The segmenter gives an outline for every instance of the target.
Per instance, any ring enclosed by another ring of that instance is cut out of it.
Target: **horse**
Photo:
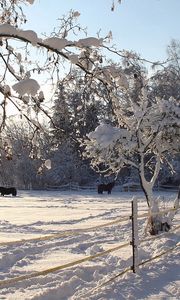
[[[16,196],[17,195],[17,191],[15,187],[10,187],[8,188],[4,187],[0,187],[0,190],[1,196],[12,194],[12,196]]]
[[[109,195],[110,193],[111,195],[111,191],[115,184],[115,181],[109,183],[107,184],[99,184],[98,187],[98,194],[103,194],[103,191],[107,191]]]

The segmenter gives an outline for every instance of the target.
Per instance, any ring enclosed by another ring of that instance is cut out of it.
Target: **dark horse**
[[[103,191],[107,191],[109,195],[110,193],[111,195],[111,191],[115,184],[115,181],[112,182],[107,184],[99,184],[98,187],[98,192],[99,194],[103,194]]]
[[[12,196],[16,196],[17,195],[17,191],[15,187],[10,187],[8,188],[4,187],[0,187],[0,190],[1,196],[12,194]]]

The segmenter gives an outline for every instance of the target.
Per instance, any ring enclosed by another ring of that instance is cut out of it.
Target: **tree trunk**
[[[145,195],[149,210],[149,216],[147,222],[146,228],[146,232],[148,232],[152,235],[158,234],[161,228],[161,221],[159,213],[159,206],[158,201],[154,199],[153,194],[152,187],[144,178],[142,179],[140,175],[140,183],[143,191]]]
[[[157,213],[150,209],[149,210],[149,216],[147,224],[146,232],[148,232],[152,235],[155,235],[159,233],[160,232],[168,232],[171,228],[173,219],[179,207],[180,195],[180,186],[179,189],[177,197],[175,200],[173,210],[164,214],[160,213],[160,211],[158,212]],[[159,209],[159,207],[158,202],[156,199],[156,204]]]
[[[160,169],[160,154],[157,154],[156,158],[156,162],[154,170],[152,177],[150,181],[147,181],[145,177],[145,168],[144,157],[144,153],[141,153],[141,155],[139,158],[139,170],[140,182],[144,193],[146,198],[149,209],[149,215],[146,228],[146,232],[148,232],[152,235],[156,235],[157,234],[161,231],[168,231],[170,228],[169,222],[165,221],[166,218],[160,212],[158,199],[155,199],[153,195],[153,189],[154,185],[159,173]]]

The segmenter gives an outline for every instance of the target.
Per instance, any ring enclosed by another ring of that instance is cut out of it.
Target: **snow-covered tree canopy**
[[[172,97],[161,97],[155,96],[151,89],[152,89],[151,79],[147,80],[146,76],[142,73],[135,76],[133,80],[128,80],[129,88],[122,93],[117,92],[112,98],[114,110],[116,116],[116,120],[115,124],[105,122],[99,125],[94,131],[89,133],[86,140],[84,141],[83,146],[86,145],[84,154],[86,158],[90,158],[93,168],[100,173],[109,174],[118,174],[121,169],[125,166],[130,166],[135,168],[138,172],[141,185],[145,195],[151,213],[156,213],[157,215],[150,218],[149,225],[149,230],[153,235],[160,231],[164,221],[161,215],[158,215],[159,209],[159,205],[153,196],[153,189],[159,174],[161,167],[163,163],[169,163],[172,172],[173,168],[168,161],[169,153],[172,156],[180,152],[180,108],[179,101]],[[170,229],[171,221],[173,216],[167,217],[167,223]],[[178,208],[179,198],[175,203],[174,207]]]
[[[78,18],[80,14],[78,11],[70,11],[68,15],[59,19],[59,26],[55,28],[50,36],[39,36],[35,31],[23,29],[23,25],[28,22],[23,12],[23,5],[32,5],[35,1],[19,0],[15,1],[9,0],[1,0],[0,17],[1,21],[0,30],[0,45],[1,51],[0,55],[1,71],[0,80],[1,108],[2,118],[0,128],[2,129],[6,122],[8,104],[10,104],[37,129],[41,127],[38,116],[38,112],[42,112],[51,119],[51,115],[47,106],[47,100],[50,99],[50,92],[45,94],[43,88],[44,83],[46,91],[56,86],[58,81],[71,73],[72,68],[80,69],[89,80],[96,86],[100,81],[109,94],[114,87],[128,88],[127,78],[121,68],[112,63],[108,64],[104,54],[108,52],[115,54],[120,58],[130,62],[130,60],[139,59],[137,55],[124,50],[118,51],[113,47],[108,47],[107,43],[111,38],[111,32],[104,37],[97,36],[93,37],[87,36],[87,30],[78,23]],[[32,114],[33,118],[30,118],[29,110],[36,112]],[[113,3],[119,3],[122,1],[113,1]],[[36,115],[36,123],[34,120]]]
[[[56,88],[61,80],[68,82],[71,77],[72,70],[80,70],[86,82],[90,82],[91,87],[99,93],[97,87],[99,82],[101,85],[101,90],[105,91],[104,95],[110,95],[111,91],[111,85],[121,85],[126,84],[126,79],[122,72],[118,73],[120,69],[116,70],[116,67],[106,63],[106,59],[102,50],[111,50],[107,47],[107,43],[111,40],[111,32],[104,37],[97,36],[91,37],[87,35],[87,29],[82,27],[78,22],[78,18],[80,14],[78,11],[71,11],[66,16],[62,16],[59,20],[59,24],[56,28],[52,28],[52,32],[49,36],[44,34],[39,36],[36,32],[30,29],[24,29],[24,24],[28,25],[28,21],[23,11],[24,5],[33,5],[34,1],[30,0],[1,0],[0,3],[0,62],[1,66],[0,81],[0,132],[2,141],[0,146],[2,149],[6,147],[7,140],[3,129],[7,126],[9,115],[14,114],[19,115],[21,119],[26,120],[28,130],[33,133],[32,144],[32,150],[37,146],[41,131],[45,129],[43,122],[49,122],[55,129],[58,125],[53,122],[52,98]],[[119,51],[118,56],[127,57],[127,53],[124,51]],[[64,129],[60,127],[56,130],[64,132]],[[118,83],[118,78],[122,77]]]
[[[19,0],[15,1],[9,0],[0,1],[1,6],[0,13],[1,22],[0,29],[0,37],[1,51],[0,55],[1,65],[1,69],[0,86],[2,115],[1,128],[5,125],[7,114],[7,107],[9,103],[15,107],[18,112],[30,122],[32,121],[29,116],[29,109],[34,110],[36,114],[40,111],[44,113],[50,118],[50,114],[43,105],[44,100],[48,98],[41,89],[42,82],[52,86],[56,86],[58,80],[70,72],[73,65],[82,70],[85,76],[89,76],[90,80],[98,80],[107,85],[107,80],[104,80],[104,73],[110,73],[109,69],[102,66],[102,56],[100,48],[110,39],[110,33],[105,38],[97,37],[86,37],[86,29],[83,29],[78,22],[78,18],[80,14],[78,11],[71,11],[68,16],[64,16],[59,20],[60,24],[58,28],[54,30],[50,36],[43,37],[39,37],[36,32],[29,30],[23,30],[23,24],[28,22],[23,12],[23,4],[33,4],[34,1]],[[37,128],[41,126],[37,117],[37,121],[31,124]],[[78,34],[80,34],[80,38],[78,40]],[[84,33],[84,38],[81,37]],[[110,80],[110,74],[108,75]]]
[[[88,136],[88,140],[86,140],[86,156],[91,158],[92,166],[98,170],[107,173],[118,173],[123,166],[127,165],[135,167],[139,171],[143,185],[146,188],[148,184],[152,188],[159,172],[161,163],[166,160],[166,155],[170,153],[178,153],[180,149],[180,109],[179,102],[172,97],[165,99],[157,97],[152,97],[150,88],[147,84],[146,80],[142,77],[142,87],[140,87],[135,99],[132,98],[133,86],[135,83],[136,79],[131,84],[131,88],[123,94],[124,98],[114,95],[113,104],[117,120],[117,125],[106,124],[101,124],[92,132]]]
[[[19,113],[27,119],[36,130],[42,129],[38,116],[38,112],[43,112],[52,121],[51,114],[47,108],[47,98],[42,89],[42,81],[55,86],[62,77],[69,76],[73,67],[80,69],[83,73],[87,80],[91,82],[95,89],[99,81],[103,85],[107,95],[114,103],[114,108],[121,106],[120,98],[129,95],[128,100],[133,102],[130,95],[132,78],[138,74],[138,66],[135,75],[134,71],[138,65],[137,62],[141,60],[136,54],[125,50],[119,51],[112,47],[108,47],[107,43],[111,37],[111,32],[104,38],[99,36],[95,37],[86,36],[86,30],[82,28],[78,22],[78,17],[80,13],[77,11],[71,11],[67,16],[63,16],[60,20],[60,25],[53,32],[50,36],[38,36],[36,32],[23,29],[23,24],[27,22],[26,18],[23,12],[23,4],[33,4],[35,1],[19,0],[15,1],[9,0],[1,0],[0,19],[1,17],[0,34],[1,49],[0,58],[1,65],[0,84],[1,113],[2,117],[0,126],[1,132],[6,123],[7,115],[7,108],[9,104],[13,105]],[[121,58],[123,64],[115,64],[112,61],[108,62],[105,57],[105,51],[111,53],[116,54],[118,58]],[[120,117],[116,114],[118,121]],[[80,38],[77,37],[80,32]],[[84,33],[84,38],[81,37]]]
[[[142,102],[137,104],[133,102],[131,107],[124,113],[122,106],[117,108],[117,112],[120,125],[119,127],[115,127],[110,124],[100,124],[95,131],[87,135],[90,140],[86,149],[93,155],[92,151],[94,151],[94,155],[98,150],[98,157],[93,157],[93,165],[95,166],[102,162],[106,162],[108,170],[111,170],[116,173],[124,164],[128,164],[138,168],[139,161],[137,159],[136,154],[140,153],[149,154],[154,152],[163,154],[168,152],[170,150],[175,152],[179,150],[179,125],[180,109],[178,104],[173,98],[163,101],[156,98],[155,103],[148,105],[148,101],[142,95]]]

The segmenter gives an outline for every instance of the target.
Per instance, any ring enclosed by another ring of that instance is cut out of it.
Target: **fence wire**
[[[143,243],[149,241],[157,239],[155,238],[160,238],[169,234],[170,234],[175,231],[179,229],[180,228],[180,224],[179,226],[175,226],[174,228],[167,232],[163,232],[159,234],[158,235],[158,236],[149,237],[139,241],[139,245]]]
[[[177,243],[179,244],[175,244],[177,245],[166,250],[155,256],[143,261],[140,263],[139,262],[139,266],[143,266],[143,265],[152,261],[170,252],[174,250],[180,246],[180,243]]]
[[[23,244],[27,242],[45,241],[47,240],[59,238],[63,237],[74,236],[81,235],[79,234],[90,232],[94,230],[113,225],[119,224],[129,220],[131,216],[126,216],[128,217],[122,217],[117,219],[117,220],[98,225],[83,229],[72,230],[66,231],[62,233],[53,234],[44,236],[42,236],[35,238],[26,239],[3,242],[0,242],[0,246],[3,246],[17,244]],[[172,208],[172,209],[164,210],[163,211],[158,213],[159,214],[164,214],[170,211],[174,211],[178,209]],[[149,217],[149,213],[145,213],[137,216],[138,219],[147,217],[148,215]],[[156,213],[152,214],[151,215],[151,216],[156,215],[158,214]]]
[[[148,213],[141,214],[137,216],[138,219],[143,218],[150,216],[153,216],[162,215],[172,211],[176,211],[179,210],[180,207],[176,208],[171,208],[164,210],[154,213],[146,212]]]
[[[11,241],[7,242],[0,242],[0,246],[3,246],[17,244],[23,244],[27,242],[45,241],[47,240],[54,239],[58,238],[71,236],[75,236],[79,235],[83,233],[87,233],[100,228],[107,227],[112,225],[116,225],[127,221],[130,220],[130,216],[128,217],[123,217],[116,220],[99,225],[93,226],[88,228],[73,230],[66,231],[62,233],[60,233],[49,235],[39,237],[35,238],[26,239],[20,240]]]
[[[113,283],[117,278],[123,275],[132,270],[132,266],[130,267],[129,267],[120,272],[109,279],[96,287],[90,290],[89,292],[87,291],[86,295],[83,296],[89,296],[93,294],[93,293],[109,284]],[[139,262],[139,266],[143,266],[143,265],[152,261],[168,253],[173,251],[180,246],[180,243],[179,243],[175,246],[170,248],[165,251],[160,253],[160,254],[153,257],[140,263]]]
[[[41,271],[37,271],[30,274],[27,274],[3,280],[0,281],[0,288],[7,285],[11,285],[22,281],[41,276],[44,276],[48,274],[69,268],[94,259],[108,254],[130,245],[130,241],[126,243],[122,244],[109,249],[87,257],[71,262]],[[42,241],[55,238],[76,235],[78,235],[84,232],[88,232],[97,229],[124,222],[130,219],[129,215],[128,217],[120,218],[116,220],[96,226],[90,227],[85,229],[81,229],[76,231],[66,231],[66,232],[42,237],[16,241],[4,242],[0,243],[0,245],[19,244],[36,241]],[[170,248],[162,253],[140,263],[137,265],[141,266],[168,253],[180,246],[180,242],[174,247]],[[96,290],[112,282],[117,278],[121,276],[132,269],[132,267],[130,267],[117,274],[99,286],[94,289]],[[160,212],[163,214],[167,212],[177,210],[174,208]],[[144,217],[150,214],[144,214],[136,217],[140,218]],[[148,240],[158,238],[159,236],[151,238],[148,238]],[[175,226],[177,227],[173,230],[177,230],[180,226]],[[140,243],[147,241],[147,240],[140,241]]]
[[[24,275],[12,278],[3,280],[0,281],[0,286],[2,287],[6,285],[10,285],[18,282],[36,277],[43,276],[47,275],[47,274],[62,270],[75,266],[87,261],[90,261],[101,256],[103,256],[128,246],[131,244],[128,242],[115,247],[109,249],[98,253],[81,259],[79,260],[62,265],[51,268],[46,269],[46,270],[34,272],[34,273]]]

